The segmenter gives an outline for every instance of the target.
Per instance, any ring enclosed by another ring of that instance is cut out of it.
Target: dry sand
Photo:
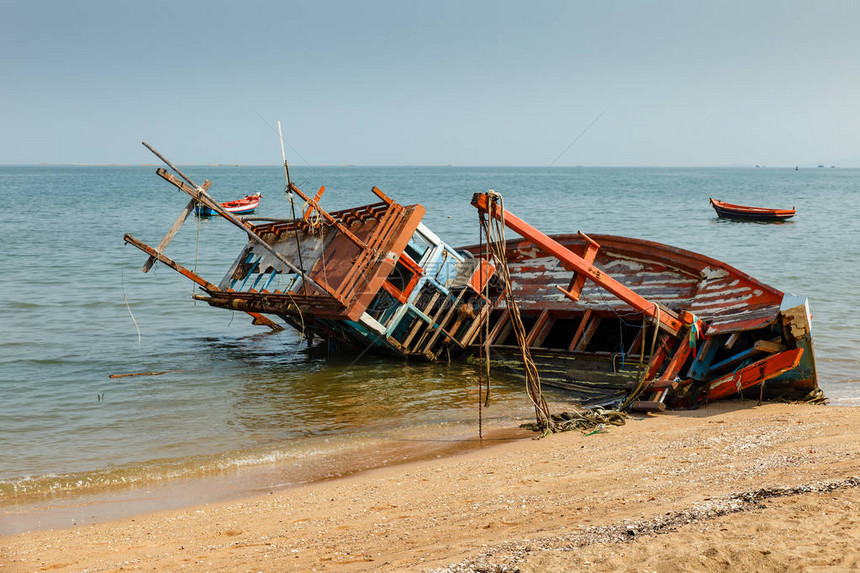
[[[710,405],[699,410],[650,415],[598,434],[564,433],[541,440],[526,439],[451,457],[390,467],[253,498],[144,515],[118,521],[0,538],[0,572],[153,570],[218,571],[841,571],[860,569],[860,445],[860,408],[756,403],[748,401]]]

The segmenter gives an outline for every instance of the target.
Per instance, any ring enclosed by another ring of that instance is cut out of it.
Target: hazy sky
[[[294,164],[418,165],[549,165],[596,117],[600,117],[555,165],[818,165],[860,166],[860,4],[857,0],[681,1],[351,1],[102,1],[54,2],[0,0],[0,163],[139,163],[155,161],[139,142],[149,141],[178,163],[279,164],[280,152],[272,126],[281,119]]]

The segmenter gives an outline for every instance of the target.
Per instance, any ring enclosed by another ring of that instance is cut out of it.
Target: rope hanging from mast
[[[605,425],[624,425],[627,415],[622,411],[606,409],[600,407],[556,414],[552,414],[542,392],[540,377],[526,340],[527,335],[513,291],[511,278],[506,256],[505,213],[502,196],[494,191],[488,191],[486,195],[489,203],[485,211],[479,209],[479,221],[487,239],[485,257],[489,260],[491,255],[495,262],[499,275],[504,282],[505,292],[505,300],[520,351],[525,371],[527,393],[535,409],[536,424],[523,426],[539,432],[541,437],[557,432],[577,429],[584,432],[591,430],[591,434],[606,432]],[[490,341],[485,338],[483,352],[486,358],[487,374],[489,381],[489,357]],[[491,218],[488,213],[499,213]]]
[[[483,408],[489,406],[491,386],[489,346],[489,319],[483,321],[480,331],[478,384],[479,439],[483,439]],[[484,215],[479,212],[480,223],[479,228],[479,247],[482,259],[486,261],[490,261],[489,243],[485,241],[484,228],[485,230]],[[490,304],[489,291],[490,287],[485,265],[479,263],[480,280],[483,287],[483,295],[488,304]],[[483,391],[486,383],[486,392]]]
[[[553,432],[555,428],[555,423],[547,403],[542,393],[540,378],[537,367],[532,358],[531,353],[527,344],[525,327],[522,321],[518,305],[514,297],[506,255],[506,244],[504,215],[498,220],[485,217],[483,213],[479,213],[479,219],[487,239],[487,246],[501,273],[501,277],[504,282],[506,304],[520,350],[525,372],[527,394],[533,405],[537,424],[543,435],[547,435]],[[494,191],[489,191],[487,195],[491,203],[490,209],[492,213],[493,204],[498,203],[501,213],[505,214],[502,196]]]

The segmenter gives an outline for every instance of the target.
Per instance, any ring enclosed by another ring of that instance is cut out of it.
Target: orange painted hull
[[[719,217],[728,219],[754,221],[781,221],[789,219],[795,215],[795,209],[784,209],[757,207],[748,206],[733,204],[711,198],[710,202]]]

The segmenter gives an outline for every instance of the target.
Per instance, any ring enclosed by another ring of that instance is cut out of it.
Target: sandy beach
[[[230,571],[836,571],[860,569],[860,430],[860,408],[745,402],[715,403],[699,410],[633,417],[626,425],[588,436],[574,431],[536,440],[527,438],[448,457],[398,465],[251,498],[142,515],[111,522],[0,538],[0,572],[153,570]]]

